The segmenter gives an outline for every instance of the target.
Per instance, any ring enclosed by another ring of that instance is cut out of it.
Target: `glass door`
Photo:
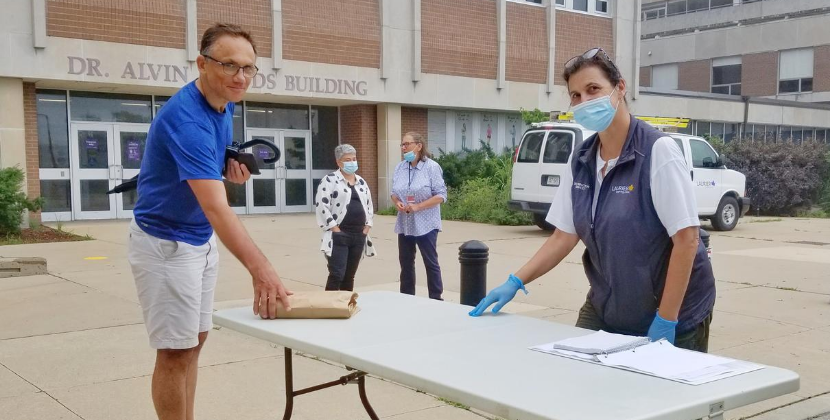
[[[308,131],[293,131],[285,130],[280,133],[280,147],[282,154],[281,158],[277,163],[277,177],[283,193],[280,196],[281,212],[311,212],[311,196],[310,145],[310,136]]]
[[[114,127],[115,147],[115,181],[116,185],[129,180],[138,174],[145,149],[149,127],[145,124],[119,124]],[[132,211],[135,206],[137,198],[136,189],[119,194],[115,194],[116,204],[116,218],[132,218]]]
[[[72,176],[72,211],[74,219],[78,220],[93,219],[108,219],[116,217],[116,201],[115,194],[107,196],[106,192],[115,185],[117,177],[117,167],[113,144],[113,124],[83,123],[72,123],[71,128],[71,146]]]
[[[246,186],[247,207],[249,214],[268,213],[278,213],[280,204],[278,199],[281,186],[277,180],[277,163],[265,164],[262,160],[273,157],[273,153],[268,147],[257,145],[246,151],[254,154],[257,159],[258,166],[260,171],[260,175],[252,175]],[[280,144],[279,132],[272,130],[249,129],[246,134],[246,142],[255,138],[262,139],[277,144],[281,151],[285,150]]]

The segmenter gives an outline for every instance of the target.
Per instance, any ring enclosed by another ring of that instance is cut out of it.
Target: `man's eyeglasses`
[[[211,60],[222,66],[223,72],[227,75],[231,76],[235,76],[239,71],[241,69],[244,76],[248,78],[253,78],[258,72],[258,67],[254,65],[240,66],[233,63],[228,63],[222,62],[206,54],[201,54],[206,58]]]
[[[602,48],[596,47],[589,50],[580,55],[575,56],[568,60],[565,64],[565,69],[567,69],[574,65],[580,58],[587,60],[591,60],[599,55],[599,58],[606,61],[615,67],[616,67],[611,59],[608,55]]]

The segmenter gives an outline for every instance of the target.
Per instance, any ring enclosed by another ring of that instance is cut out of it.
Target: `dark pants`
[[[676,336],[674,345],[675,347],[707,353],[708,351],[708,344],[710,324],[712,320],[712,312],[695,328],[691,331]],[[587,300],[580,310],[576,326],[577,327],[598,331],[602,330],[613,333],[618,333],[603,322],[597,314],[595,309],[589,300]]]
[[[442,300],[441,296],[443,291],[443,287],[436,246],[438,230],[437,229],[421,236],[406,236],[402,234],[398,234],[399,260],[401,268],[400,281],[400,292],[406,294],[414,295],[416,282],[415,267],[416,245],[420,251],[426,268],[427,276],[428,294],[431,299]]]
[[[330,291],[352,291],[354,287],[354,277],[364,252],[366,240],[366,236],[361,233],[339,232],[332,232],[332,252],[330,257],[327,257],[329,274],[326,285],[325,290]]]

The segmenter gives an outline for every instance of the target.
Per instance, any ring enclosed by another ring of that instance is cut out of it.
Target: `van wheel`
[[[736,226],[740,215],[740,211],[737,200],[733,197],[727,196],[722,198],[722,199],[718,206],[716,214],[711,217],[711,221],[714,228],[719,231],[731,231]]]
[[[540,228],[547,231],[552,231],[556,228],[548,222],[546,222],[544,214],[532,213],[534,224]]]

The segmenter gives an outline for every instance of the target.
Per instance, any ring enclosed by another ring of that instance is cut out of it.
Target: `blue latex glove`
[[[505,283],[489,292],[472,311],[468,312],[470,316],[477,317],[481,315],[488,307],[495,303],[492,313],[497,314],[505,304],[512,300],[518,290],[522,290],[526,294],[528,293],[522,281],[514,275],[510,274],[508,279]]]
[[[675,340],[677,321],[670,321],[661,317],[658,311],[649,329],[647,334],[651,341],[657,341],[663,338],[667,339],[670,343],[674,344]]]

